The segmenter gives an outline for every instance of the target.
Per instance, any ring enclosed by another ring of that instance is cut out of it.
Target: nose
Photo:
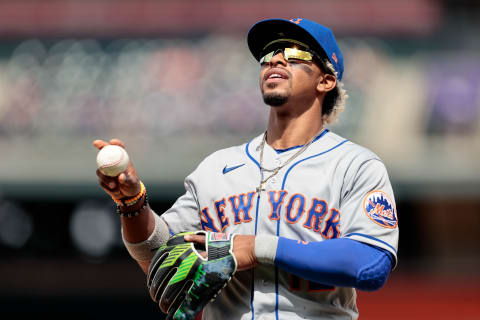
[[[273,66],[280,64],[285,66],[287,65],[287,61],[285,59],[282,51],[281,50],[277,50],[274,54],[274,55],[270,61],[270,64]]]

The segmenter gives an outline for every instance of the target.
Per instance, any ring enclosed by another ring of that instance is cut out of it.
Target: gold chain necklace
[[[322,134],[325,129],[322,129],[319,133],[315,135],[294,154],[281,165],[273,169],[268,169],[263,167],[263,154],[266,142],[266,138],[267,132],[264,133],[263,139],[260,146],[261,151],[260,152],[260,165],[259,163],[261,174],[261,180],[259,185],[256,189],[256,192],[260,195],[261,191],[265,191],[265,185],[268,180],[278,174],[279,171],[307,149],[320,134]],[[268,177],[264,179],[264,172],[271,172],[272,174],[268,176]]]

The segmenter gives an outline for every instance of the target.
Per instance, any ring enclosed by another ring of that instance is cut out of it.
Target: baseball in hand
[[[105,175],[112,177],[116,177],[121,173],[126,170],[129,162],[129,157],[125,149],[119,146],[115,145],[107,145],[100,150],[97,155],[97,168]]]

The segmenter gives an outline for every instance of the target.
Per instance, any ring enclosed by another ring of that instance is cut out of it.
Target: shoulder
[[[339,146],[334,153],[336,158],[334,162],[336,168],[344,173],[344,178],[352,177],[352,178],[364,172],[370,173],[375,172],[382,175],[386,174],[387,170],[385,165],[381,158],[374,152],[368,148],[344,138],[330,131],[326,136],[329,140],[329,145],[334,146]]]
[[[342,159],[347,162],[355,162],[360,163],[371,160],[375,160],[382,161],[378,155],[368,148],[360,145],[337,134],[330,131],[325,137],[329,140],[329,144],[333,146],[338,146],[338,150],[341,154]]]

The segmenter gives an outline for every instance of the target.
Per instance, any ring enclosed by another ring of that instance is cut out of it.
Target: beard
[[[270,106],[275,107],[283,105],[288,101],[288,97],[287,95],[283,95],[276,93],[270,93],[266,94],[263,94],[263,97],[264,103]]]

